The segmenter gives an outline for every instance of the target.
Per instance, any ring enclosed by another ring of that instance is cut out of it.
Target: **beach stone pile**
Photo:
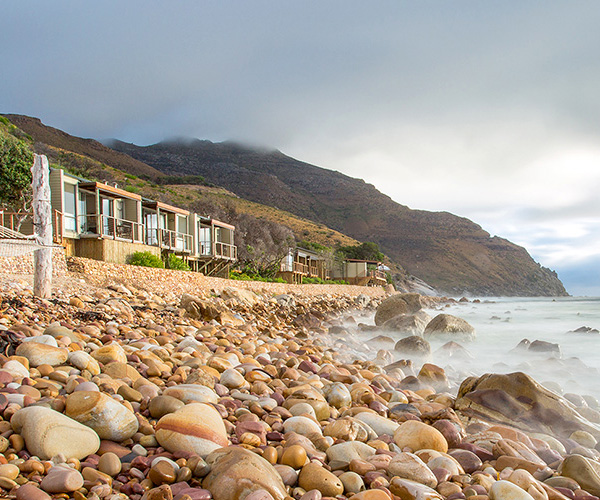
[[[370,352],[367,345],[353,354],[348,328],[374,312],[380,300],[350,295],[259,294],[230,287],[218,293],[183,294],[176,298],[122,284],[49,300],[34,299],[27,290],[3,291],[0,299],[0,497],[13,499],[256,500],[319,500],[332,498],[362,500],[596,500],[600,494],[599,403],[589,398],[576,404],[546,390],[525,374],[492,375],[464,380],[456,394],[449,393],[451,382],[442,368],[431,363],[417,364],[385,350]],[[402,314],[418,314],[426,299],[413,295],[403,298]]]

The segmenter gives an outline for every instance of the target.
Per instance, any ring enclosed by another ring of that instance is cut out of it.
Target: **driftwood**
[[[45,155],[36,155],[32,169],[33,206],[34,228],[38,243],[46,247],[35,251],[34,256],[34,294],[41,298],[49,298],[51,295],[52,273],[52,227],[51,196],[49,180],[49,164]]]

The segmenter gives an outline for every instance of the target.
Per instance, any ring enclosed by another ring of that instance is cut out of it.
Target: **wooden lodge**
[[[67,256],[76,256],[124,265],[134,252],[149,252],[166,261],[171,253],[181,257],[193,270],[209,276],[228,277],[231,266],[237,261],[237,248],[234,243],[235,227],[227,223],[138,195],[108,184],[79,178],[60,169],[51,169],[50,176],[53,239],[54,243],[63,246]],[[386,286],[385,266],[379,261],[348,259],[333,266],[319,253],[299,247],[290,250],[282,260],[277,276],[292,284],[301,284],[304,278],[343,280],[352,285],[371,286]],[[0,225],[25,234],[34,234],[31,214],[22,221],[23,215],[0,211]]]
[[[237,249],[234,244],[235,227],[208,217],[204,217],[165,203],[144,198],[139,195],[104,183],[85,180],[67,173],[60,169],[51,169],[50,176],[51,200],[53,211],[53,233],[55,242],[64,246],[66,255],[77,256],[125,265],[132,253],[139,251],[147,251],[165,260],[171,252],[184,259],[193,270],[216,276],[228,276],[230,266],[237,260]],[[13,229],[18,224],[16,214],[0,213],[0,224]],[[30,218],[21,223],[21,232],[32,235],[33,229]]]
[[[354,259],[347,259],[334,269],[332,273],[333,279],[339,280],[343,280],[352,285],[369,286],[385,286],[387,283],[387,279],[383,264],[379,261],[375,261]]]
[[[297,248],[289,250],[287,255],[282,260],[277,277],[283,278],[286,282],[290,283],[301,284],[303,278],[319,278],[325,280],[330,278],[329,271],[324,258],[317,253],[307,249],[301,248]]]

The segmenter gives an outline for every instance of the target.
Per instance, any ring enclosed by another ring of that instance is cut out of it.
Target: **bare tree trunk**
[[[35,251],[34,256],[34,294],[39,297],[48,299],[51,295],[52,273],[52,226],[51,203],[51,195],[49,181],[49,165],[46,156],[36,154],[32,169],[33,207],[34,227],[39,243],[47,247]]]

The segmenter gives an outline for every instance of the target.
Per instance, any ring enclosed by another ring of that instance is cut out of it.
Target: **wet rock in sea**
[[[465,362],[470,361],[476,358],[464,347],[458,343],[453,341],[449,341],[437,349],[433,354],[435,359],[443,359],[447,362],[457,361],[460,362]]]
[[[210,467],[210,471],[203,481],[202,485],[211,492],[214,500],[242,500],[254,491],[265,490],[276,500],[283,500],[287,494],[285,487],[278,472],[268,461],[256,454],[239,447],[228,447],[214,451],[207,456],[206,461]]]
[[[223,420],[219,414],[212,406],[202,403],[190,403],[173,413],[169,413],[161,418],[156,425],[155,436],[160,445],[171,452],[184,451],[195,453],[203,457],[215,450],[229,444],[225,427]]]
[[[559,344],[539,340],[535,340],[528,346],[528,351],[539,353],[546,353],[551,354],[557,357],[560,357],[561,353]]]
[[[417,313],[415,314],[401,314],[391,318],[381,325],[382,329],[388,331],[398,332],[409,335],[417,335],[422,336],[426,326],[432,318],[422,310]]]
[[[411,314],[416,312],[422,308],[420,295],[409,293],[404,294],[395,294],[382,301],[377,308],[374,321],[377,326],[382,326],[385,322],[394,317],[403,314]]]
[[[431,352],[431,347],[428,341],[419,336],[409,336],[398,341],[395,345],[394,350],[408,356],[415,356],[421,358],[426,358],[430,356]]]
[[[100,446],[100,440],[97,434],[90,428],[56,411],[40,406],[32,406],[16,411],[11,420],[11,426],[14,432],[22,436],[29,452],[43,459],[47,460],[60,453],[68,458],[82,459],[97,451]]]
[[[65,415],[93,429],[100,438],[118,442],[132,437],[138,430],[139,425],[135,414],[121,403],[101,392],[85,391],[78,391],[69,395],[66,400]]]
[[[572,334],[589,334],[596,335],[600,333],[600,330],[591,327],[585,326],[583,326],[571,331],[566,332]]]
[[[487,374],[480,377],[470,377],[464,380],[460,387],[454,409],[466,415],[496,422],[501,418],[503,423],[527,431],[567,437],[576,430],[584,430],[596,437],[600,436],[600,427],[583,418],[576,410],[559,395],[543,387],[527,374],[516,372],[509,374]]]
[[[423,336],[427,338],[439,336],[449,336],[463,340],[474,340],[476,335],[475,330],[468,322],[461,318],[451,315],[442,313],[433,318],[427,325],[424,331]]]
[[[425,363],[421,368],[417,377],[422,382],[430,385],[439,392],[449,391],[450,385],[444,369],[436,365],[429,363]]]

